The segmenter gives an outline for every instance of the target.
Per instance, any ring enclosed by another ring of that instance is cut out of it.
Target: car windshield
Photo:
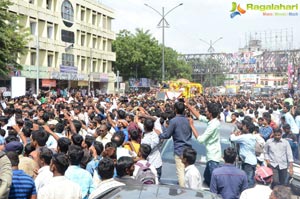
[[[221,149],[222,153],[227,147],[231,146],[231,142],[229,140],[230,133],[233,131],[234,127],[235,126],[226,124],[226,129],[223,128],[225,128],[223,124],[219,131],[220,133]],[[168,140],[166,140],[166,142],[164,146],[163,147],[162,154],[161,152],[163,162],[175,163],[174,156],[174,149],[173,140],[171,139]],[[192,146],[197,152],[197,159],[196,164],[202,163],[206,163],[206,149],[204,144],[200,144],[193,136],[192,141]],[[202,135],[204,129],[200,131],[198,126],[198,132],[201,132]]]
[[[267,92],[265,93],[269,92],[270,88],[261,88],[261,92]]]
[[[259,93],[261,90],[261,88],[253,88],[253,92],[255,93]]]
[[[95,198],[100,199],[125,199],[129,198],[142,199],[163,199],[167,198],[182,199],[186,198],[190,199],[194,198],[201,199],[201,198],[206,199],[215,199],[219,198],[218,196],[207,191],[200,190],[198,191],[183,188],[175,186],[158,185],[134,186],[131,185],[127,186],[123,186],[116,188],[111,189],[107,192],[99,195]]]
[[[227,93],[230,94],[235,94],[236,92],[235,88],[227,88]]]

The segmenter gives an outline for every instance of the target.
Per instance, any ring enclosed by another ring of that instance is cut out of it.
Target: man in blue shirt
[[[101,154],[104,148],[102,143],[97,141],[95,141],[93,146],[90,148],[92,152],[93,158],[88,164],[87,163],[86,170],[93,176],[94,176],[94,172],[96,171],[100,160],[102,159]]]
[[[8,198],[20,199],[27,198],[35,199],[37,198],[37,194],[35,184],[32,178],[26,174],[23,170],[19,170],[18,167],[19,162],[19,158],[17,153],[12,151],[8,151],[10,152],[7,152],[7,156],[11,162],[13,171],[12,182],[10,189],[9,197]]]
[[[248,185],[247,176],[245,172],[235,167],[234,163],[236,159],[237,153],[234,148],[230,147],[228,147],[228,148],[224,150],[224,157],[225,163],[222,167],[214,169],[212,175],[210,187],[210,191],[213,193],[219,194],[221,195],[223,199],[239,199],[240,193],[246,189],[247,189]]]
[[[266,142],[268,140],[273,132],[273,130],[271,126],[270,127],[271,119],[269,118],[263,118],[263,127],[262,125],[259,129],[259,132]]]
[[[68,153],[70,164],[68,168],[65,173],[65,177],[66,177],[70,180],[78,184],[81,188],[82,194],[82,198],[88,198],[89,194],[94,190],[94,186],[92,177],[90,173],[84,169],[80,168],[80,166],[79,166],[84,154],[83,150],[79,146],[75,145],[71,145],[69,148]]]
[[[184,114],[185,106],[183,102],[176,102],[174,106],[175,111],[176,113],[176,117],[170,120],[170,122],[168,128],[164,129],[163,133],[159,135],[160,140],[161,139],[168,139],[172,136],[174,144],[174,149],[176,168],[179,184],[182,187],[184,187],[184,169],[185,169],[184,165],[181,160],[181,157],[183,153],[183,150],[188,147],[191,147],[191,143],[192,131],[188,118],[187,118],[182,114]]]
[[[251,122],[243,119],[242,124],[242,132],[238,131],[239,132],[234,132],[230,137],[231,141],[239,144],[240,148],[240,153],[239,155],[242,160],[242,168],[246,173],[248,178],[248,182],[249,188],[251,188],[255,185],[254,179],[255,169],[256,171],[257,158],[255,154],[255,149],[256,139],[255,135],[252,134],[255,129],[255,125]]]

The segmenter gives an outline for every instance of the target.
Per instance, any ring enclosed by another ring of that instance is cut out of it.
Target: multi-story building
[[[36,89],[36,79],[40,79],[39,83],[39,87],[49,87],[49,86],[62,88],[71,87],[87,87],[90,83],[91,89],[98,89],[104,92],[114,92],[114,85],[116,77],[112,69],[112,62],[116,60],[116,56],[112,49],[112,42],[115,38],[115,34],[111,29],[111,25],[114,14],[113,10],[101,4],[95,0],[10,0],[14,3],[8,10],[14,12],[20,16],[20,22],[29,29],[31,36],[27,46],[28,50],[26,54],[20,57],[19,62],[23,67],[21,75],[27,77],[27,88]]]

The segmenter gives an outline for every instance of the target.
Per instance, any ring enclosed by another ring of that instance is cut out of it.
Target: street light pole
[[[36,39],[36,69],[37,73],[36,76],[37,74],[36,79],[36,94],[38,97],[39,93],[39,48],[40,50],[39,43],[39,38],[37,34]]]
[[[219,38],[213,42],[212,41],[211,39],[210,42],[204,41],[206,40],[198,39],[204,43],[209,45],[208,52],[210,53],[210,57],[212,60],[212,55],[214,51],[215,53],[215,50],[213,46],[213,45],[219,41],[220,40],[224,38],[222,37]],[[209,92],[211,95],[211,90],[212,82],[211,84],[212,76],[211,78],[212,72],[211,70],[212,66],[213,65],[210,65],[209,70],[209,74],[210,78],[209,82],[210,92]]]
[[[164,54],[165,48],[165,28],[167,28],[169,27],[169,23],[166,20],[166,16],[175,9],[180,6],[184,4],[182,3],[179,4],[171,9],[165,14],[164,7],[162,7],[162,13],[159,12],[159,11],[147,4],[143,4],[153,10],[157,13],[162,17],[157,26],[157,27],[162,28],[162,81],[166,80],[165,79],[165,52]]]
[[[215,53],[215,50],[213,46],[215,44],[220,40],[224,38],[222,37],[219,38],[213,42],[212,41],[211,39],[210,42],[208,42],[202,39],[198,39],[204,43],[209,45],[208,52],[212,54],[214,51]]]
[[[93,62],[92,61],[92,48],[90,48],[90,61],[88,69],[88,96],[91,96],[91,81],[92,67]]]
[[[162,83],[165,79],[165,56],[164,58],[165,52],[164,54],[165,48],[165,42],[164,38],[165,34],[165,21],[164,16],[165,18],[164,11],[164,7],[162,7],[162,14],[163,18],[162,23],[162,45],[163,43],[162,48]]]
[[[117,72],[117,92],[119,95],[120,91],[119,93],[120,87],[119,76],[120,74],[118,69]]]

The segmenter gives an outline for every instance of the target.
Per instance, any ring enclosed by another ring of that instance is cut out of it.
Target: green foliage
[[[165,48],[165,53],[166,71],[166,79],[171,80],[175,80],[181,78],[183,78],[191,80],[192,69],[193,68],[184,61],[178,59],[178,53],[171,48]]]
[[[119,70],[121,75],[125,81],[126,80],[131,77],[142,78],[149,78],[155,80],[161,80],[162,52],[162,46],[158,42],[149,32],[149,30],[145,31],[141,29],[136,29],[136,33],[133,34],[127,30],[121,30],[117,35],[116,39],[113,43],[113,51],[116,52],[116,61],[114,64],[115,71]],[[165,73],[166,79],[185,78],[191,79],[191,68],[185,62],[178,60],[178,53],[174,50],[165,46]]]
[[[199,74],[193,76],[195,80],[196,78],[198,83],[199,82],[205,87],[216,86],[220,86],[224,84],[225,76],[222,71],[222,67],[221,63],[217,60],[212,58],[208,58],[206,59],[195,59],[188,62],[188,66],[189,64],[191,68],[197,68]]]
[[[18,57],[22,54],[26,52],[26,48],[28,32],[24,30],[24,29],[18,22],[18,16],[14,13],[8,11],[8,7],[13,4],[7,0],[1,0],[0,3],[0,75],[7,75],[13,68],[20,69],[23,67],[17,63]]]

